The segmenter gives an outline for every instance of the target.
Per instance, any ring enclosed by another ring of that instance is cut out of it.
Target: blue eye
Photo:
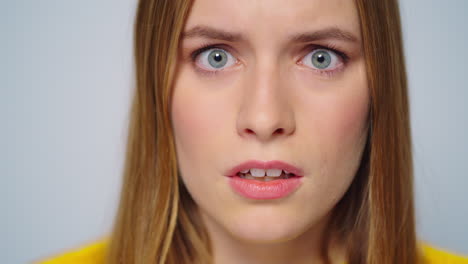
[[[200,53],[197,59],[197,62],[204,68],[208,70],[221,70],[226,67],[228,67],[232,65],[236,62],[235,58],[228,52],[222,49],[216,48],[212,48],[214,49],[209,49]]]
[[[340,62],[339,55],[338,56],[335,52],[325,49],[316,49],[308,54],[303,58],[302,63],[310,67],[314,68],[318,70],[331,70],[339,66]]]

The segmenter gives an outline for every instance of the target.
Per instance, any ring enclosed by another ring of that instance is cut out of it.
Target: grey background
[[[109,231],[116,205],[120,184],[130,93],[133,84],[132,45],[132,27],[136,0],[67,1],[41,0],[16,0],[0,2],[1,49],[0,54],[0,110],[1,120],[0,139],[1,213],[0,258],[3,263],[26,263],[92,241]],[[401,4],[406,53],[410,87],[411,111],[416,179],[417,219],[420,238],[456,252],[468,254],[468,178],[468,136],[467,76],[468,18],[468,1],[402,0]]]

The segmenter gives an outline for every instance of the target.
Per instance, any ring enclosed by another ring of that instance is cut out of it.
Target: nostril
[[[253,130],[250,129],[246,129],[246,132],[249,134],[255,134]]]
[[[284,129],[282,128],[277,128],[279,129],[275,130],[274,134],[283,134],[284,133]]]

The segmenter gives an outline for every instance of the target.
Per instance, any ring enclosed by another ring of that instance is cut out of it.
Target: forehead
[[[360,39],[359,22],[354,0],[194,0],[185,28],[186,30],[199,25],[206,25],[218,28],[227,28],[236,32],[241,32],[249,38],[262,37],[268,37],[272,38],[308,30],[317,30],[328,27],[336,27],[352,33]]]

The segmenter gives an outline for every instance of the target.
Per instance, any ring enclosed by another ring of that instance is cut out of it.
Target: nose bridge
[[[283,92],[280,84],[281,80],[280,72],[276,62],[270,57],[265,58],[267,59],[260,60],[256,63],[249,75],[247,79],[247,83],[248,91],[246,94],[247,98],[252,100],[258,105],[262,105],[266,106],[270,105],[274,103],[278,103],[279,95]]]
[[[243,98],[239,111],[237,126],[239,134],[243,136],[252,136],[262,141],[266,141],[274,137],[291,134],[295,130],[294,118],[294,114],[287,96],[288,93],[283,74],[281,74],[281,69],[278,62],[271,56],[265,55],[258,59],[255,64],[246,73]]]

